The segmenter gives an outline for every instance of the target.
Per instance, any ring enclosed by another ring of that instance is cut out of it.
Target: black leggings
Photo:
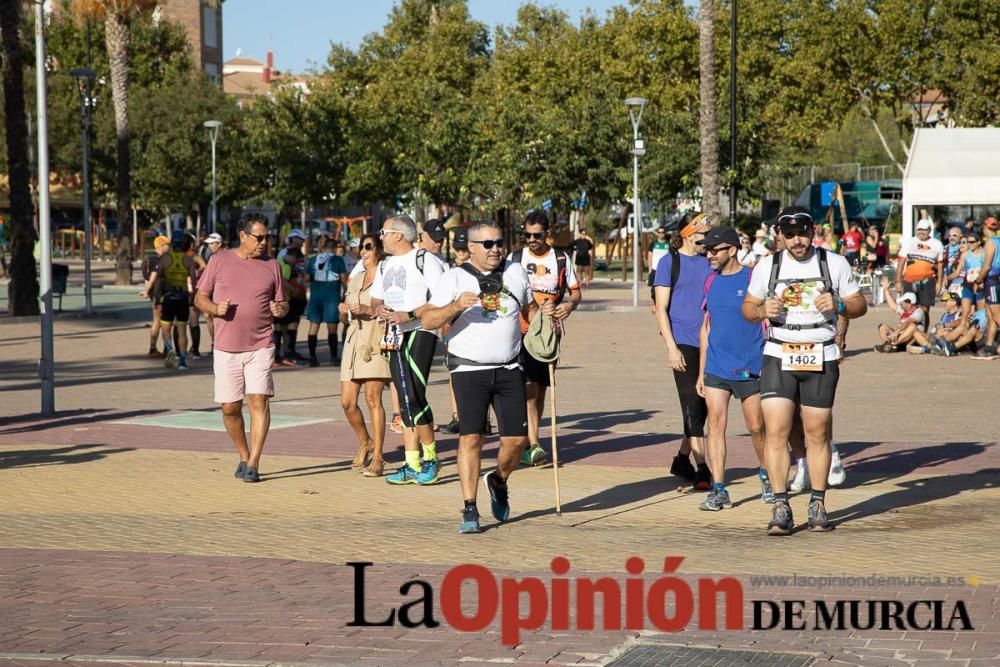
[[[679,344],[678,347],[685,361],[686,368],[684,372],[673,372],[682,414],[685,438],[700,437],[705,437],[705,425],[707,418],[707,405],[704,399],[697,393],[696,386],[699,374],[699,348],[694,346]]]

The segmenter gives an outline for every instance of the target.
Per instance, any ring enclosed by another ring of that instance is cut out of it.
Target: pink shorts
[[[216,349],[213,352],[213,366],[215,381],[215,402],[220,403],[233,403],[242,401],[247,394],[274,396],[274,387],[271,370],[275,354],[275,347],[268,347],[252,351],[232,353]]]

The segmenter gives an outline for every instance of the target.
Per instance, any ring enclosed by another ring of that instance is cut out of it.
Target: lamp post
[[[91,117],[92,109],[96,103],[96,98],[92,94],[92,85],[96,76],[93,70],[86,68],[76,68],[69,73],[77,82],[80,96],[81,112],[82,170],[83,190],[84,261],[84,281],[85,313],[89,315],[93,314],[92,290],[92,270],[91,263],[93,251],[93,239],[90,200],[90,179],[89,170]]]
[[[732,174],[732,179],[730,189],[730,225],[734,228],[736,227],[737,205],[737,174],[736,149],[737,133],[736,120],[737,86],[736,80],[737,68],[737,0],[732,0],[731,19],[731,30],[730,107],[730,162]]]
[[[645,151],[644,142],[639,137],[639,127],[644,108],[648,101],[645,97],[631,97],[624,100],[633,128],[633,218],[634,222],[633,231],[633,307],[638,307],[640,252],[640,234],[642,223],[641,204],[639,194],[639,156],[644,155]]]
[[[219,130],[223,122],[216,120],[208,120],[203,123],[204,127],[208,129],[212,150],[212,200],[211,233],[215,233],[217,228],[217,192],[216,169],[216,146]],[[230,240],[227,232],[227,243]]]
[[[45,38],[44,34],[45,18],[42,1],[34,4],[35,14],[36,98],[38,124],[37,131],[38,153],[38,219],[40,242],[40,290],[42,301],[41,324],[41,356],[39,366],[41,390],[41,415],[52,417],[55,413],[54,371],[54,340],[52,302],[52,252],[49,180],[49,160],[48,145]]]

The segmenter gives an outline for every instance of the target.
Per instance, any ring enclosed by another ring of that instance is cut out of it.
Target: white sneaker
[[[846,473],[843,467],[841,459],[838,451],[834,450],[831,457],[831,465],[828,477],[828,486],[839,486],[846,480]]]
[[[803,463],[797,466],[796,475],[789,486],[789,490],[794,493],[800,493],[805,489],[810,487],[810,483],[807,465]]]

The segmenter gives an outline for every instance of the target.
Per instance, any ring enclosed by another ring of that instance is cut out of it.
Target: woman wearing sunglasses
[[[959,243],[960,253],[953,272],[947,278],[947,282],[950,286],[954,282],[960,284],[961,308],[961,320],[966,322],[974,307],[982,301],[982,287],[976,283],[983,268],[985,255],[982,245],[982,239],[977,233],[967,233]]]
[[[340,313],[350,319],[343,351],[341,370],[341,403],[346,417],[359,439],[359,450],[352,463],[352,468],[363,469],[365,477],[380,477],[384,468],[383,449],[386,423],[382,395],[391,377],[387,358],[379,352],[379,342],[382,332],[377,322],[371,304],[370,288],[374,282],[378,265],[384,255],[378,238],[373,234],[365,234],[360,240],[360,263],[350,279],[344,302],[340,304]],[[363,414],[358,404],[362,387],[372,423],[373,439],[369,434]]]

